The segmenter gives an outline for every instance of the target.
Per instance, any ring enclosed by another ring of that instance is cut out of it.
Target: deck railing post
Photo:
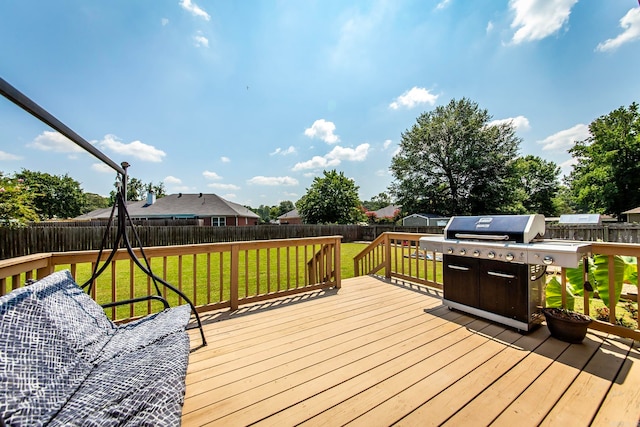
[[[392,276],[391,265],[392,267],[391,258],[391,242],[390,233],[385,232],[384,244],[385,250],[384,255],[385,253],[385,261],[384,259],[385,267],[385,277],[390,280]]]
[[[239,244],[232,244],[231,246],[230,265],[231,263],[230,280],[230,309],[233,311],[238,310],[239,306],[239,286],[238,282],[239,278]]]
[[[336,287],[337,289],[341,288],[341,237],[336,237],[334,244],[334,263],[333,261],[335,271],[335,275]]]

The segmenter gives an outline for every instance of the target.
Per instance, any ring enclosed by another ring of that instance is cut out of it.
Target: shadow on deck
[[[640,355],[637,342],[597,332],[590,333],[582,344],[570,345],[550,337],[544,325],[525,336],[499,325],[448,309],[442,305],[440,291],[414,284],[364,276],[343,281],[343,288],[312,292],[245,307],[235,312],[223,311],[203,315],[208,346],[190,354],[185,402],[183,410],[183,425],[353,425],[374,426],[399,425],[622,425],[637,426],[640,415]],[[191,331],[193,346],[198,344],[197,331]]]

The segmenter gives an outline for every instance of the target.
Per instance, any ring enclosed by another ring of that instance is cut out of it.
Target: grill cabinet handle
[[[497,277],[502,278],[511,279],[515,279],[517,276],[510,274],[503,273],[491,271],[488,271],[488,275]]]
[[[455,270],[464,271],[468,271],[471,269],[467,267],[450,264],[449,263],[448,268]]]
[[[461,239],[469,239],[484,240],[501,241],[505,241],[509,240],[509,235],[486,235],[480,234],[460,233],[456,233],[454,237]]]

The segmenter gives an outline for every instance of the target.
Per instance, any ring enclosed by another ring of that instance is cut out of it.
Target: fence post
[[[239,293],[238,289],[239,287],[238,283],[239,277],[239,248],[238,244],[233,243],[231,246],[230,262],[231,266],[230,279],[230,308],[233,312],[239,308]]]

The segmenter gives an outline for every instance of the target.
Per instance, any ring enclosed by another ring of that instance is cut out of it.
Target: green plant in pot
[[[589,316],[574,311],[574,297],[583,295],[585,290],[592,292],[598,296],[608,308],[610,303],[617,304],[621,294],[624,281],[637,281],[637,265],[634,258],[614,256],[615,295],[610,295],[609,289],[608,256],[602,255],[596,255],[592,258],[587,258],[586,267],[583,260],[577,268],[566,269],[567,283],[567,292],[566,307],[562,307],[562,301],[561,294],[562,286],[559,280],[554,276],[546,286],[546,308],[543,310],[551,335],[568,342],[577,343],[581,342],[586,335],[587,329],[592,320]],[[593,281],[593,286],[589,279],[590,277]]]

